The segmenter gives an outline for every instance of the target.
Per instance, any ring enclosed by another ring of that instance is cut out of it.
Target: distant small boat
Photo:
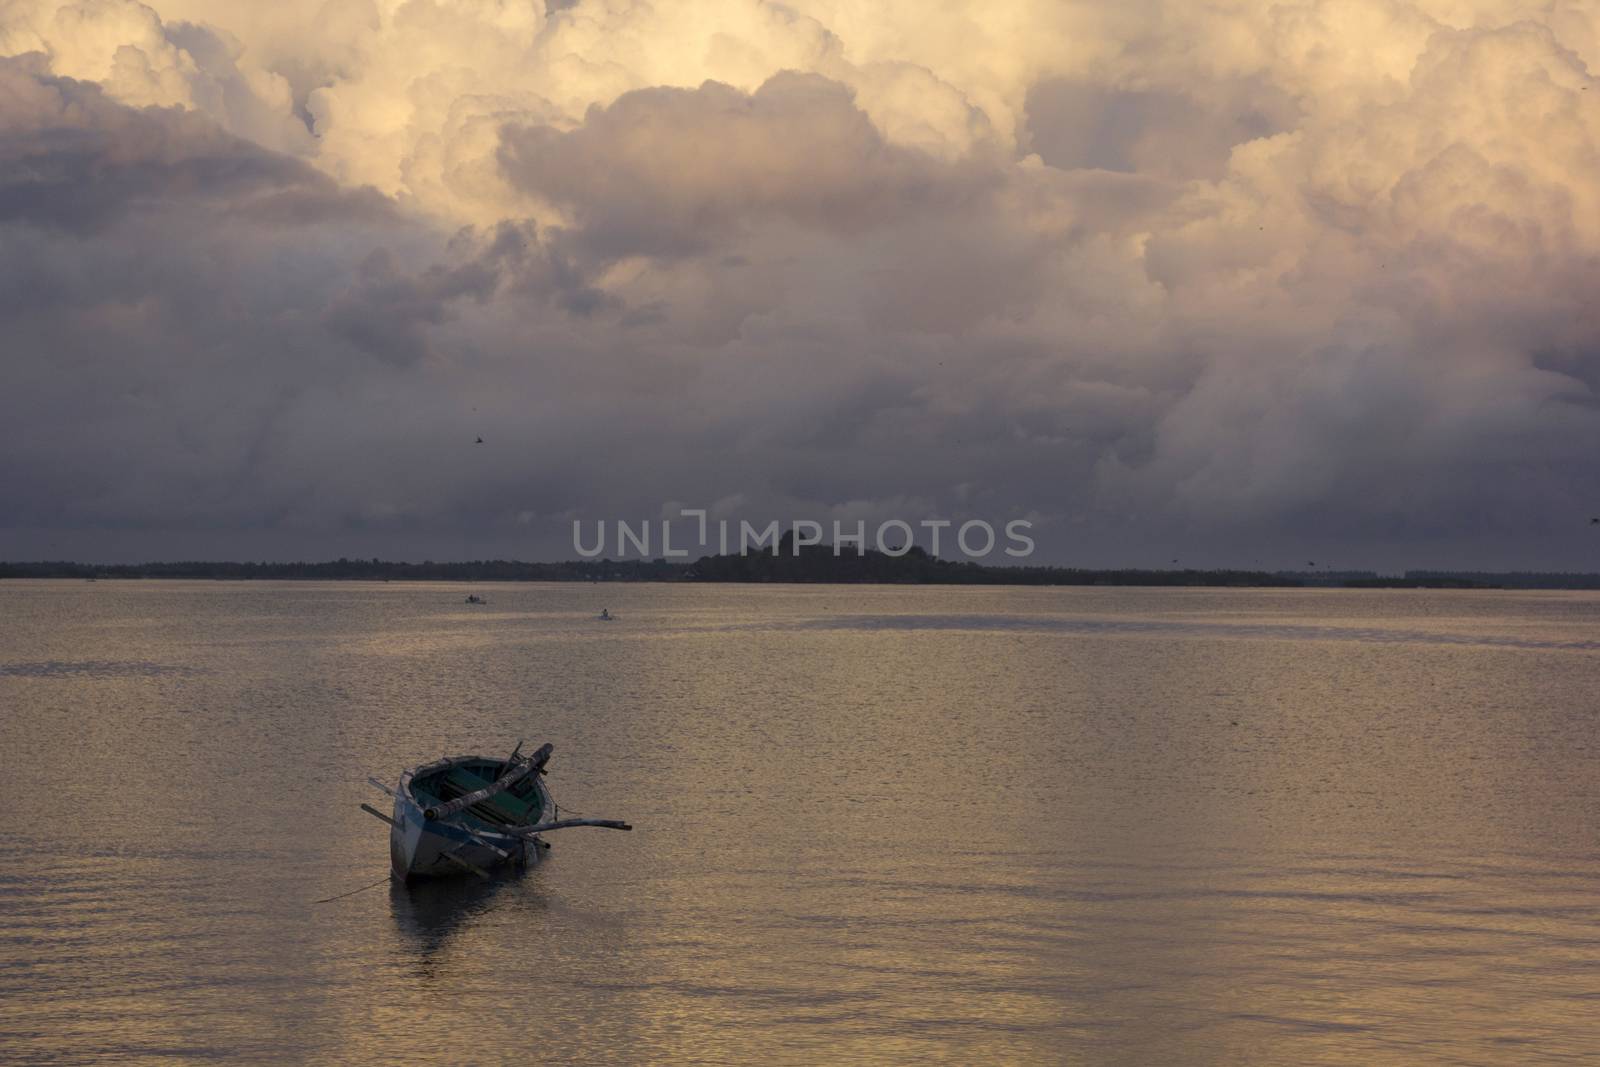
[[[604,608],[600,614],[596,617],[601,621],[613,621],[618,617],[611,614],[608,608]]]
[[[487,604],[487,600],[475,594],[469,594],[465,599],[465,603],[470,604],[479,604],[477,605]]]
[[[487,879],[494,868],[519,868],[539,861],[549,846],[540,835],[558,829],[582,826],[632,830],[626,821],[583,818],[559,820],[557,806],[542,778],[554,747],[547,743],[529,756],[519,758],[520,742],[509,758],[465,756],[445,758],[403,771],[395,789],[374,778],[368,780],[393,798],[392,817],[362,803],[362,809],[390,824],[391,873],[401,880],[430,876],[469,874]]]

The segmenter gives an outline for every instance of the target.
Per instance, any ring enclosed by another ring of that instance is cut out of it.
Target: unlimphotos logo
[[[693,545],[702,555],[715,546],[718,555],[748,555],[765,551],[776,557],[786,550],[797,557],[805,548],[830,543],[835,557],[849,549],[860,555],[869,550],[868,525],[864,519],[852,523],[832,520],[830,542],[824,542],[825,524],[814,520],[794,519],[787,525],[793,537],[783,537],[783,522],[775,519],[759,526],[747,520],[720,519],[711,524],[704,509],[681,509],[678,520],[662,519],[657,521],[595,520],[592,541],[586,539],[583,520],[572,520],[573,547],[582,558],[591,559],[606,553],[611,543],[618,558],[636,555],[641,557],[688,558]],[[869,545],[886,556],[901,557],[913,550],[918,529],[926,533],[929,553],[939,556],[943,539],[953,528],[953,544],[967,558],[984,559],[1000,548],[1010,558],[1027,558],[1034,550],[1034,540],[1025,533],[1033,527],[1029,520],[1013,519],[1003,525],[1005,541],[1003,548],[993,523],[977,518],[957,524],[947,519],[924,519],[914,522],[891,518],[875,525]],[[691,538],[674,523],[692,519],[697,529]]]

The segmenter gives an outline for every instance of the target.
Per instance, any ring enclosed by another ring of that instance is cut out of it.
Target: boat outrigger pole
[[[582,826],[606,828],[628,831],[632,831],[632,826],[625,821],[587,818],[573,818],[575,819],[560,820],[529,826],[503,828],[502,832],[523,836],[528,836],[557,829]]]
[[[537,750],[523,763],[508,767],[502,775],[490,785],[442,804],[424,809],[425,818],[432,821],[446,820],[480,802],[496,795],[515,785],[530,774],[540,772],[551,756],[554,745],[547,743]]]

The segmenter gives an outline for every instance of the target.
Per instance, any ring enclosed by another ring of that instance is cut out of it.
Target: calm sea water
[[[1600,596],[1567,593],[610,586],[2,582],[0,599],[0,1060],[227,1058],[280,1061],[657,1063],[1008,1062],[1119,1064],[1593,1063],[1600,1046]],[[357,807],[387,801],[365,781],[447,753],[508,750],[520,738],[556,745],[549,781],[564,810],[634,821],[633,834],[578,829],[553,834],[550,860],[521,878],[411,890],[386,884],[387,828]]]

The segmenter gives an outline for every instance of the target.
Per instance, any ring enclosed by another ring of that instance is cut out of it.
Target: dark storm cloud
[[[379,249],[363,260],[351,284],[330,302],[322,320],[329,330],[382,360],[400,365],[428,357],[430,327],[457,320],[462,301],[484,306],[498,295],[521,304],[528,315],[546,307],[581,317],[620,309],[619,301],[592,285],[562,248],[564,234],[554,233],[555,242],[541,241],[536,225],[525,223],[502,223],[484,233],[464,229],[447,246],[443,261],[412,271],[405,270],[386,249]]]
[[[99,86],[49,75],[44,56],[32,54],[0,61],[0,222],[21,222],[88,233],[109,225],[128,211],[178,205],[194,211],[224,204],[275,222],[382,215],[388,206],[371,191],[345,190],[303,162],[268,150],[223,132],[207,116],[176,108],[131,109],[108,98]]]
[[[358,280],[331,303],[323,320],[331,330],[382,360],[403,363],[419,360],[427,354],[426,328],[453,317],[452,304],[466,297],[481,302],[491,297],[500,279],[489,266],[476,260],[457,265],[430,267],[418,274],[402,274],[386,249],[373,252],[360,266]]]
[[[328,89],[305,90],[319,121],[318,166],[238,138],[193,109],[129,106],[32,58],[0,61],[0,496],[0,556],[42,555],[56,536],[116,554],[275,554],[568,555],[571,518],[657,518],[675,502],[748,518],[1033,517],[1051,559],[1108,562],[1184,560],[1301,563],[1337,544],[1369,562],[1584,562],[1578,528],[1600,492],[1596,277],[1600,200],[1590,176],[1600,129],[1584,63],[1540,26],[1417,32],[1399,79],[1361,50],[1340,50],[1333,9],[1304,3],[1276,15],[1269,47],[1301,60],[1275,68],[1252,52],[1102,62],[1039,76],[1014,92],[1016,144],[960,90],[919,66],[849,68],[821,37],[817,63],[834,71],[612,92],[574,119],[530,92],[450,96],[460,64],[426,81],[388,52],[327,44]],[[234,67],[210,37],[189,41],[213,71]]]

